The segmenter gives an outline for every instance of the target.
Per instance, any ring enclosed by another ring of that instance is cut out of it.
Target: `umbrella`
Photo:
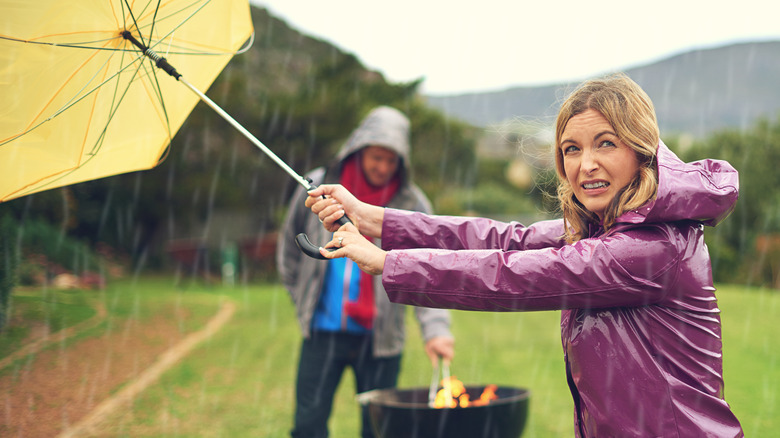
[[[0,202],[48,189],[122,173],[153,168],[163,159],[173,137],[203,94],[196,90],[207,89],[231,58],[253,35],[248,0],[80,0],[75,2],[54,0],[0,0],[0,176]],[[169,78],[156,65],[179,80]]]
[[[48,189],[122,173],[152,168],[160,162],[173,137],[199,99],[208,105],[265,153],[307,190],[315,187],[298,174],[203,93],[253,31],[248,2],[244,0],[83,0],[77,2],[10,0],[0,0],[0,176],[0,202]],[[310,257],[324,258],[304,234],[299,234],[295,242]],[[166,77],[157,71],[163,71],[176,80]],[[338,223],[350,222],[345,216]]]

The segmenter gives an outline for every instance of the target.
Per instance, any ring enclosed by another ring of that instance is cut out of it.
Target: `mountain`
[[[716,48],[693,50],[646,65],[625,70],[648,94],[654,102],[662,134],[684,133],[699,137],[723,128],[746,128],[758,117],[774,118],[780,109],[780,41],[766,41],[735,44]],[[510,88],[502,91],[439,96],[427,96],[427,103],[452,117],[483,127],[513,119],[553,121],[561,102],[577,83],[563,83],[546,86]]]

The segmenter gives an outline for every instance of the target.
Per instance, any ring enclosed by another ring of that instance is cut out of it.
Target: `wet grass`
[[[225,299],[237,303],[236,314],[219,332],[202,344],[135,399],[132,406],[110,417],[95,436],[225,436],[288,437],[294,408],[293,393],[300,336],[292,305],[284,289],[276,284],[240,286],[232,288],[194,284],[176,288],[169,279],[142,279],[137,282],[113,286],[107,291],[105,300],[109,313],[144,314],[166,306],[187,308],[193,318],[184,318],[178,323],[188,326],[213,315]],[[468,385],[495,383],[500,385],[524,387],[532,391],[530,413],[524,437],[572,437],[572,404],[565,381],[559,335],[559,312],[509,313],[453,312],[454,330],[457,339],[456,356],[451,372]],[[775,334],[775,322],[780,314],[780,295],[771,291],[725,286],[719,290],[719,303],[722,310],[726,398],[743,424],[747,436],[771,436],[780,425],[777,396],[780,392],[780,343]],[[407,312],[408,334],[400,383],[400,387],[428,387],[432,370],[424,351],[412,311]],[[330,425],[331,437],[358,437],[358,408],[355,402],[353,376],[349,372],[342,380]]]
[[[96,314],[94,303],[90,301],[90,295],[80,290],[22,289],[14,292],[11,298],[9,309],[10,320],[7,326],[0,332],[0,358],[5,357],[19,348],[21,344],[36,334],[31,332],[36,331],[54,333],[64,328],[72,326],[87,320]],[[34,326],[27,322],[35,322]]]
[[[780,340],[778,336],[777,322],[780,317],[780,291],[763,289],[748,289],[737,286],[722,286],[718,292],[719,306],[722,311],[722,330],[724,350],[724,365],[725,397],[742,424],[746,436],[774,436],[780,427]]]

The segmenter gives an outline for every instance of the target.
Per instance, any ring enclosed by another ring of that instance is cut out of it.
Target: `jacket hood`
[[[659,184],[656,199],[635,210],[623,214],[617,221],[633,223],[668,222],[687,220],[694,220],[713,227],[728,216],[736,206],[739,186],[737,171],[727,161],[707,159],[686,163],[679,159],[662,141],[658,147],[657,156]]]
[[[360,124],[351,134],[335,158],[339,163],[344,161],[347,157],[368,146],[381,146],[396,152],[402,159],[403,174],[407,174],[410,167],[410,145],[409,141],[410,133],[410,121],[404,114],[394,108],[386,106],[380,106],[375,108],[362,120]]]

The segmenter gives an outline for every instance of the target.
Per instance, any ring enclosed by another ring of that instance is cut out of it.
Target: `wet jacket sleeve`
[[[514,250],[536,249],[563,246],[563,220],[541,221],[528,228],[516,222],[505,223],[483,218],[474,218],[447,216],[433,216],[416,212],[391,209],[386,209],[382,234],[382,245],[384,250],[422,248],[433,248],[457,250],[467,249],[491,249]]]
[[[436,337],[444,337],[455,338],[450,330],[451,324],[451,316],[449,311],[443,309],[414,306],[414,313],[419,325],[423,341],[427,342]],[[412,211],[423,213],[428,216],[432,211],[432,207],[421,191],[415,189],[416,197],[419,200]],[[397,210],[401,212],[407,210]]]
[[[398,231],[404,236],[395,240],[387,256],[382,280],[391,301],[421,306],[471,310],[504,311],[543,310],[647,305],[663,301],[685,251],[678,249],[673,227],[661,225],[636,227],[604,237],[584,239],[571,245],[540,247],[550,233],[544,232],[551,224],[542,224],[541,229],[528,228],[509,230],[500,225],[494,229],[484,229],[495,223],[478,221],[466,225],[446,219],[415,216],[413,220],[424,228],[437,230],[435,235],[417,235],[411,230]],[[383,233],[395,233],[408,218],[386,211]],[[393,249],[401,247],[412,248],[415,239],[419,237],[422,249]],[[481,249],[462,250],[467,245]]]

